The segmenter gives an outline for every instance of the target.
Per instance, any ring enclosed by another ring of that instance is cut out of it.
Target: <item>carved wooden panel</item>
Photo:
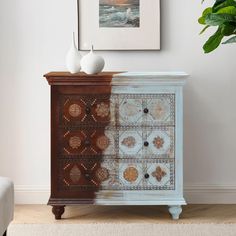
[[[62,129],[59,136],[60,140],[60,155],[66,156],[75,155],[81,155],[85,156],[90,155],[104,155],[115,156],[115,130],[106,130],[99,128],[93,129],[79,128],[75,129]]]
[[[61,123],[67,126],[85,125],[92,126],[106,125],[110,123],[114,125],[115,119],[115,105],[112,99],[110,99],[110,95],[96,95],[96,96],[88,94],[89,95],[78,95],[62,96],[61,100],[60,109],[60,115]]]

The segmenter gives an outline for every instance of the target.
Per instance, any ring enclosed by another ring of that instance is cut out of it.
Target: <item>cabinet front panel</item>
[[[56,114],[57,114],[55,119],[58,124],[56,132],[56,140],[54,150],[54,161],[56,162],[53,179],[55,193],[55,197],[63,197],[83,199],[93,199],[100,190],[134,191],[143,190],[155,190],[160,194],[169,191],[175,191],[175,97],[175,93],[145,94],[115,94],[89,93],[88,89],[81,93],[74,92],[70,93],[71,88],[64,91],[64,87],[58,95]]]

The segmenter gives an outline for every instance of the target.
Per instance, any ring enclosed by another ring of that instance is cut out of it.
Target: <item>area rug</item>
[[[98,224],[95,223],[91,224],[11,224],[8,231],[8,236],[75,236],[236,236],[236,224],[182,224],[178,223],[166,224],[160,224],[146,223],[140,224],[132,223],[128,224],[104,223],[100,223]]]

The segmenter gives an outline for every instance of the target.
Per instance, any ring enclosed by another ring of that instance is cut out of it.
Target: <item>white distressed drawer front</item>
[[[137,158],[174,158],[175,154],[175,127],[159,127],[147,128],[137,127],[139,128],[119,129],[119,158],[131,157],[130,156]]]
[[[175,94],[150,94],[152,95],[144,94],[136,94],[138,95],[132,94],[134,95],[119,95],[118,100],[118,124],[122,126],[130,126],[128,125],[137,126],[141,125],[144,126],[150,126],[175,125]]]

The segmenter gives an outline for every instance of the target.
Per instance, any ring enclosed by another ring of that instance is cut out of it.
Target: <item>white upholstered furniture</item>
[[[13,219],[14,207],[14,189],[12,181],[10,179],[2,177],[0,177],[0,236],[4,235],[5,236],[8,226]]]

